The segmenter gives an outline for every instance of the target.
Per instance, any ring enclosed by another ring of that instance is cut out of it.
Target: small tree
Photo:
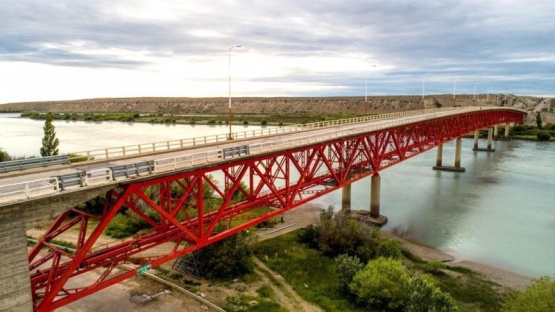
[[[52,113],[48,113],[46,119],[45,124],[43,128],[44,132],[44,136],[42,140],[42,146],[40,150],[40,153],[42,157],[49,156],[58,155],[59,153],[58,146],[60,141],[56,137],[55,127],[52,123],[53,118]]]
[[[4,161],[8,161],[11,160],[11,156],[6,152],[0,148],[0,162]]]
[[[539,111],[536,116],[536,123],[538,128],[541,129],[543,128],[543,125],[541,115]]]

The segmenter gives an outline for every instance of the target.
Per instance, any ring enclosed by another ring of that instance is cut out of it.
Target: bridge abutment
[[[464,172],[465,168],[461,166],[462,143],[462,139],[457,137],[455,144],[455,157],[454,166],[442,166],[442,159],[443,145],[437,146],[437,153],[436,166],[433,167],[434,170],[444,171],[457,172]]]
[[[24,226],[23,206],[15,206],[17,207],[3,208],[0,212],[0,250],[2,250],[2,255],[0,258],[0,311],[33,311],[33,304],[29,268],[26,234]]]

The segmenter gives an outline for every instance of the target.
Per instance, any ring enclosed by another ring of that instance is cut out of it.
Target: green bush
[[[401,258],[401,244],[397,241],[393,239],[387,239],[383,238],[378,241],[380,242],[379,243],[378,256],[386,258],[398,259]]]
[[[403,265],[399,260],[379,258],[369,262],[365,267],[354,276],[349,288],[360,300],[375,308],[396,311],[423,312],[432,311],[458,311],[455,302],[450,295],[441,291],[431,276],[427,275],[412,274]]]
[[[262,120],[261,123],[261,125],[267,125],[267,120]]]
[[[535,280],[533,284],[525,289],[511,294],[503,305],[502,311],[509,312],[534,311],[555,311],[555,278],[549,277],[542,277],[542,278]]]
[[[551,137],[550,133],[548,131],[544,130],[537,132],[537,139],[540,141],[548,141]]]
[[[352,293],[356,295],[358,299],[375,308],[384,308],[392,310],[402,310],[403,304],[409,299],[404,287],[408,284],[410,277],[410,273],[399,260],[388,259],[384,258],[379,258],[369,262],[364,268],[355,275],[349,286]]]
[[[198,250],[193,253],[196,258],[201,259],[206,259],[201,275],[208,278],[227,279],[234,278],[252,272],[254,268],[254,264],[252,260],[252,249],[251,244],[254,240],[254,236],[246,232],[241,232],[227,238],[211,244]]]
[[[246,120],[244,120],[243,123],[243,125],[247,125],[250,123]]]
[[[349,285],[352,281],[354,276],[360,271],[364,268],[364,265],[357,256],[352,257],[345,254],[343,254],[334,259],[335,265],[338,281],[340,286],[343,291],[348,292],[349,290]]]
[[[264,285],[255,291],[262,297],[265,298],[270,298],[274,296],[274,290],[270,287],[268,285]]]

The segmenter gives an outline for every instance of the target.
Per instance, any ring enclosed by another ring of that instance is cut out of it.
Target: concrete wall
[[[33,311],[31,287],[29,270],[28,251],[26,237],[26,230],[52,219],[68,209],[102,194],[114,187],[112,186],[93,189],[63,193],[55,197],[48,197],[0,207],[0,311]]]

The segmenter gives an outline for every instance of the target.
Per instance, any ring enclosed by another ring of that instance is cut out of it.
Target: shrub
[[[247,125],[250,123],[246,120],[244,120],[243,123],[243,125]]]
[[[404,287],[408,284],[410,277],[410,273],[399,260],[388,259],[384,258],[379,258],[369,262],[365,267],[354,276],[353,280],[348,288],[363,302],[371,306],[378,308],[385,308],[393,310],[402,310],[403,303],[407,301],[408,297]]]
[[[335,258],[335,266],[338,279],[340,286],[342,290],[347,292],[349,289],[349,285],[352,281],[354,276],[360,271],[364,268],[364,265],[357,256],[352,257],[345,254],[343,254]]]
[[[533,311],[553,311],[555,304],[555,278],[547,277],[542,277],[542,278],[535,280],[533,284],[525,289],[511,294],[508,297],[507,301],[503,304],[502,311],[508,312]]]
[[[262,297],[265,298],[270,298],[274,296],[274,292],[272,288],[267,285],[264,285],[255,291]]]
[[[544,130],[537,132],[537,139],[540,141],[548,141],[551,137],[551,136],[548,131]]]
[[[375,308],[399,311],[419,312],[434,311],[458,311],[455,302],[450,295],[441,291],[436,285],[432,277],[428,275],[411,274],[403,265],[399,260],[388,259],[384,258],[379,258],[369,262],[365,267],[354,276],[349,288],[360,300]]]
[[[225,279],[234,278],[244,274],[251,273],[254,268],[254,264],[252,260],[252,251],[251,244],[254,239],[252,235],[246,232],[241,232],[214,243],[194,252],[195,257],[199,259],[207,259],[201,274],[208,278],[214,278]]]
[[[261,123],[261,125],[267,125],[267,120],[262,120]]]
[[[401,244],[397,241],[393,239],[388,239],[382,238],[379,242],[378,256],[386,258],[398,259],[401,258]]]

